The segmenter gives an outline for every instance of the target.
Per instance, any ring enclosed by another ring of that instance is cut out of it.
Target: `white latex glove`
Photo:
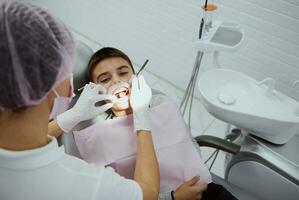
[[[147,84],[142,75],[138,76],[139,77],[133,76],[132,79],[132,83],[130,100],[130,104],[133,111],[134,123],[134,127],[135,131],[140,130],[150,130],[149,120],[148,115],[149,104],[150,102],[152,97],[152,93],[151,89]]]
[[[106,90],[103,86],[94,84],[95,83],[90,83],[85,85],[84,89],[74,107],[61,114],[57,116],[57,122],[60,128],[65,132],[70,132],[79,122],[91,119],[106,111],[112,107],[114,103],[108,103],[100,106],[96,106],[95,104],[100,101],[106,100],[115,101],[116,97],[112,95],[108,95],[106,94]]]

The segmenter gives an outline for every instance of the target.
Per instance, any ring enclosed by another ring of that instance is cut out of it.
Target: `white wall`
[[[153,87],[157,88],[174,97],[179,101],[190,77],[196,53],[194,42],[197,36],[202,13],[200,7],[204,1],[194,0],[113,0],[106,1],[101,0],[28,0],[47,7],[71,28],[104,46],[112,46],[124,50],[132,59],[135,64],[140,66],[147,57],[150,61],[148,66],[146,76]],[[299,78],[299,0],[217,0],[216,4],[220,7],[214,18],[236,20],[245,28],[246,36],[244,44],[238,52],[231,54],[226,53],[221,56],[221,60],[224,66],[243,72],[259,80],[269,76],[275,78],[278,82],[278,89],[299,101],[299,88],[295,89],[291,87],[292,83]],[[220,136],[224,136],[225,124],[213,119],[209,114],[205,112],[199,101],[195,101],[194,116],[192,129],[195,136],[206,130]],[[207,54],[204,59],[201,72],[211,68],[211,57]],[[223,175],[223,157],[215,169],[218,174]]]
[[[111,0],[107,1],[97,0],[66,0],[62,1],[56,0],[30,0],[33,2],[45,5],[57,15],[71,27],[106,46],[114,46],[122,49],[129,54],[136,63],[141,64],[146,58],[150,59],[149,70],[158,76],[169,81],[179,88],[184,89],[192,69],[196,52],[193,46],[193,42],[196,38],[201,15],[199,7],[203,2],[198,0],[146,0]],[[299,0],[217,0],[216,4],[220,7],[217,18],[237,20],[244,26],[246,33],[245,45],[235,54],[225,54],[222,58],[225,67],[232,68],[246,73],[257,79],[261,79],[270,76],[279,81],[278,89],[299,100],[299,91],[291,87],[292,82],[299,78]]]

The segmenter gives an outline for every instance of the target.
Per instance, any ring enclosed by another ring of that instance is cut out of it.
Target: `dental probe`
[[[136,74],[136,76],[138,76],[140,72],[144,69],[147,64],[149,60],[147,59],[140,69]]]

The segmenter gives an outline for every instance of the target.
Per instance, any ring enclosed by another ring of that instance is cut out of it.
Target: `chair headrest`
[[[77,40],[76,43],[76,50],[75,65],[73,73],[74,83],[74,91],[77,95],[78,93],[78,89],[82,87],[87,83],[88,83],[87,71],[87,67],[89,60],[93,54],[94,52],[88,45],[79,40]]]

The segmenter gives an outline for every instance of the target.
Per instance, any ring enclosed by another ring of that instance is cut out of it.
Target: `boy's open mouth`
[[[118,88],[114,90],[112,94],[116,96],[118,98],[122,98],[129,95],[129,89],[125,87],[121,87],[123,88]]]

